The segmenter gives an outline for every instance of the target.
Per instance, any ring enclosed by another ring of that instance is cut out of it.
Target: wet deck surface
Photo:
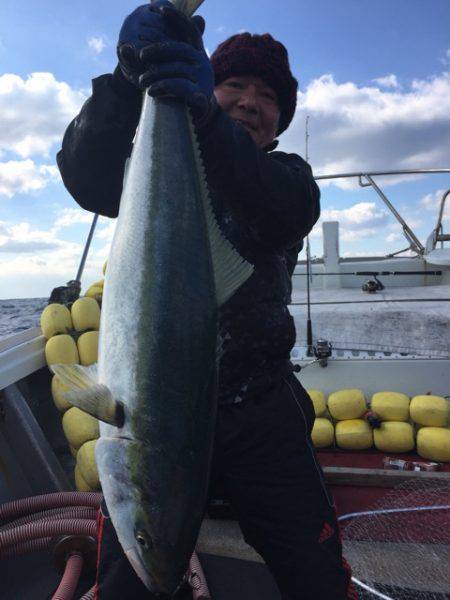
[[[398,352],[405,352],[432,357],[450,357],[450,285],[439,286],[399,287],[370,294],[354,288],[311,290],[311,313],[314,337],[326,339],[332,342],[335,348],[359,349]],[[297,343],[305,346],[306,334],[306,291],[295,291],[293,295],[290,311],[294,318],[297,331]]]

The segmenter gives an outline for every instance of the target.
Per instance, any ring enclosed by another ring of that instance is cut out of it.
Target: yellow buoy
[[[78,450],[85,442],[99,438],[99,424],[96,418],[82,411],[76,407],[73,407],[66,411],[63,417],[62,422],[64,433],[69,443],[74,449]]]
[[[101,299],[103,292],[103,288],[98,286],[90,286],[86,292],[84,296],[93,298],[97,300]]]
[[[82,334],[78,339],[77,343],[80,360],[80,363],[85,366],[91,365],[97,362],[98,356],[98,349],[99,331],[89,331]]]
[[[79,357],[76,343],[70,335],[63,334],[54,336],[46,342],[45,351],[46,360],[48,365],[57,364],[72,364],[79,363]]]
[[[422,427],[417,433],[417,451],[419,455],[430,460],[444,462],[450,462],[450,429],[443,427]]]
[[[345,420],[337,422],[335,430],[336,442],[340,448],[354,450],[361,450],[371,448],[373,444],[373,432],[367,421],[360,419],[353,419],[351,420]]]
[[[410,414],[413,421],[421,425],[436,427],[445,427],[448,425],[449,415],[449,402],[444,397],[429,395],[419,395],[412,398],[410,405]]]
[[[315,420],[311,435],[313,443],[316,448],[323,448],[328,447],[332,445],[334,441],[334,428],[332,423],[328,419],[319,417],[315,419]]]
[[[96,490],[90,487],[86,482],[82,476],[79,468],[77,464],[75,467],[74,474],[75,484],[77,491],[82,492],[87,492],[96,491]]]
[[[312,389],[310,390],[306,390],[311,399],[313,403],[316,417],[321,417],[326,411],[327,406],[326,405],[326,401],[324,392],[317,390]]]
[[[40,322],[43,335],[48,339],[55,335],[68,333],[73,327],[71,315],[69,309],[63,304],[52,303],[46,306],[41,315]]]
[[[95,450],[96,440],[95,440],[85,442],[79,449],[77,455],[77,465],[79,469],[79,473],[87,484],[89,486],[93,489],[99,489],[100,485],[98,473],[95,460]]]
[[[100,323],[100,308],[97,301],[93,298],[84,296],[76,300],[72,306],[71,311],[72,319],[74,328],[78,331],[93,330],[98,330]]]
[[[99,287],[103,289],[104,285],[104,279],[98,281],[93,283],[91,287]]]
[[[363,392],[358,389],[346,389],[330,393],[328,400],[328,407],[332,417],[337,420],[342,420],[357,419],[365,413],[367,409],[365,398]]]
[[[415,444],[414,437],[414,430],[411,424],[409,423],[397,421],[386,421],[382,423],[380,429],[373,429],[375,447],[379,450],[385,452],[408,452],[414,449]]]
[[[103,264],[103,268],[102,270],[104,276],[106,273],[107,265],[108,261],[105,261],[104,266]]]
[[[64,398],[64,393],[68,392],[71,388],[62,383],[58,377],[55,374],[52,379],[51,386],[51,390],[53,399],[55,404],[59,411],[64,412],[73,406]]]
[[[377,392],[372,396],[371,407],[380,419],[384,421],[399,421],[406,422],[409,418],[409,408],[410,400],[407,395],[396,392],[386,391],[384,392]]]

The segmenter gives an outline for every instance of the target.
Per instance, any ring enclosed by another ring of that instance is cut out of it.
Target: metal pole
[[[310,305],[311,305],[310,298],[310,251],[309,236],[307,236],[306,249],[306,253],[307,261],[306,259],[307,275],[307,356],[313,356],[313,342],[312,327]]]
[[[420,255],[424,252],[425,248],[424,247],[407,224],[388,199],[370,175],[365,175],[370,184],[393,214],[402,226],[404,233],[410,243],[413,250]]]
[[[75,281],[81,282],[81,278],[84,268],[88,253],[99,215],[95,213],[90,229],[85,246],[81,260],[76,276]]]

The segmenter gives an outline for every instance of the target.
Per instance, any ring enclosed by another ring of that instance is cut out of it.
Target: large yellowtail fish
[[[145,94],[134,147],[126,171],[119,215],[110,255],[103,298],[100,332],[98,374],[88,367],[56,365],[53,370],[67,384],[78,388],[67,396],[70,402],[102,420],[96,451],[96,460],[105,500],[121,545],[136,572],[150,591],[171,596],[180,584],[194,549],[203,514],[215,425],[217,367],[218,309],[252,273],[253,267],[243,260],[221,233],[212,211],[200,155],[190,114],[183,101],[174,98],[154,99]],[[174,1],[175,6],[190,16],[203,0]]]

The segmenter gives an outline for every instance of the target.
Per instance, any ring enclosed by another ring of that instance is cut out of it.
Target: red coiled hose
[[[194,552],[190,560],[188,574],[188,580],[191,587],[194,600],[211,600],[211,597],[206,580],[200,561],[196,553]]]
[[[9,557],[47,549],[52,545],[52,536],[65,535],[84,535],[97,538],[96,514],[102,499],[102,494],[95,492],[61,492],[13,501],[0,506],[0,522],[4,522],[0,529],[0,557]],[[74,553],[68,559],[63,577],[54,595],[52,600],[72,600],[80,577],[83,561],[81,554]],[[194,600],[212,600],[199,559],[194,551],[190,561],[188,575]],[[80,600],[93,600],[95,596],[95,586],[84,594]]]
[[[96,522],[87,520],[77,519],[62,519],[60,520],[46,520],[25,524],[11,530],[7,530],[0,533],[0,556],[3,551],[7,547],[44,537],[63,535],[84,535],[96,537],[97,527]]]
[[[72,506],[85,506],[98,509],[103,495],[99,492],[56,492],[58,493],[47,494],[13,501],[0,505],[0,522],[5,522],[23,515],[53,508],[66,508]]]
[[[28,541],[10,546],[1,551],[1,558],[13,557],[28,554],[34,552],[38,552],[46,550],[51,546],[53,538],[49,537]]]
[[[95,596],[95,590],[96,586],[94,584],[94,586],[80,598],[80,600],[94,600]]]
[[[63,577],[55,593],[52,597],[52,600],[72,600],[79,581],[80,576],[83,564],[83,558],[80,553],[75,553],[70,555],[67,561]]]
[[[42,511],[22,517],[16,520],[10,522],[0,527],[0,533],[7,530],[29,523],[41,520],[45,520],[49,521],[54,519],[58,520],[65,519],[83,519],[96,520],[97,510],[93,508],[80,506],[76,506],[74,507],[70,507],[51,509],[46,511]]]

